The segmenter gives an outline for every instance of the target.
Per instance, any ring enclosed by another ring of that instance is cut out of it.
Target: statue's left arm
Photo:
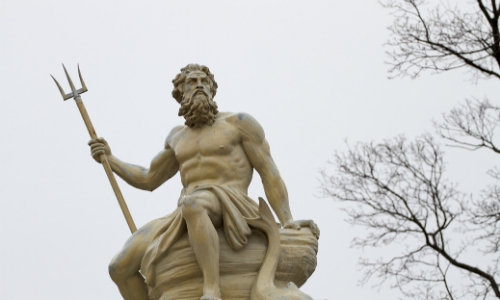
[[[253,167],[259,174],[261,178],[266,196],[272,208],[282,225],[286,228],[291,228],[300,229],[300,224],[294,221],[290,209],[287,190],[276,165],[272,158],[269,145],[265,137],[264,131],[260,124],[251,116],[243,113],[240,113],[235,116],[235,123],[238,128],[241,135],[242,143],[243,148]]]

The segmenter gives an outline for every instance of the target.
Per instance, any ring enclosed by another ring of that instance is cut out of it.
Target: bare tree
[[[500,149],[495,143],[494,136],[496,127],[500,121],[500,108],[491,104],[488,100],[478,101],[474,101],[466,100],[465,104],[453,109],[447,114],[443,114],[443,120],[441,123],[435,122],[434,125],[439,136],[452,143],[449,146],[462,148],[473,151],[481,149],[488,149],[500,155]],[[480,199],[476,202],[474,210],[469,212],[471,222],[477,226],[481,232],[480,238],[486,239],[488,246],[484,253],[495,253],[500,254],[500,187],[497,185],[487,187]],[[488,171],[489,175],[498,180],[500,179],[500,170],[496,167]]]
[[[382,0],[383,6],[391,10],[394,17],[394,22],[389,28],[392,38],[386,43],[392,51],[388,52],[390,59],[388,63],[393,66],[388,71],[396,76],[410,76],[414,78],[425,70],[430,70],[438,73],[464,67],[471,73],[474,79],[481,77],[500,79],[500,30],[499,26],[500,10],[500,2],[496,0],[443,0],[437,1],[415,0]],[[444,123],[434,123],[440,136],[452,142],[457,146],[472,150],[483,148],[488,148],[500,154],[500,149],[495,146],[493,140],[495,128],[500,120],[500,108],[493,105],[486,99],[482,101],[473,101],[467,100],[465,104],[452,110],[449,114],[444,115]]]
[[[380,283],[389,281],[392,287],[399,288],[406,298],[423,299],[458,299],[463,298],[486,299],[490,297],[500,298],[497,274],[498,270],[498,258],[484,268],[479,267],[476,261],[466,261],[461,258],[463,251],[473,249],[479,240],[487,241],[490,247],[478,250],[489,253],[498,251],[498,231],[496,227],[498,215],[487,215],[492,211],[491,207],[484,206],[488,201],[472,202],[451,183],[444,180],[445,165],[440,147],[430,135],[423,135],[411,143],[402,136],[376,144],[372,143],[359,143],[351,148],[345,153],[336,153],[334,163],[337,173],[334,177],[323,172],[323,186],[325,194],[348,204],[345,208],[351,224],[364,226],[367,230],[367,235],[353,240],[353,245],[359,247],[374,247],[397,244],[404,246],[400,253],[389,258],[374,261],[362,259],[360,262],[365,272],[364,282],[376,275],[381,279]],[[475,234],[473,238],[465,238],[458,244],[456,230]],[[492,227],[490,231],[479,230],[483,225]],[[467,280],[455,280],[459,275],[466,275]]]
[[[403,76],[408,75],[414,78],[424,70],[439,72],[465,67],[472,73],[474,80],[480,76],[500,78],[500,35],[499,30],[500,4],[495,0],[488,1],[484,0],[456,1],[451,0],[454,4],[449,1],[399,0],[383,1],[384,7],[391,9],[394,16],[394,22],[389,28],[393,37],[387,42],[393,52],[388,52],[391,59],[388,63],[392,65],[390,72],[395,76]],[[432,3],[432,7],[428,8],[427,3]]]
[[[500,154],[500,149],[494,143],[494,136],[495,130],[500,120],[500,108],[492,105],[488,100],[480,101],[474,101],[466,100],[465,104],[453,109],[447,114],[443,114],[443,122],[434,124],[440,136],[452,142],[451,146],[455,146],[464,148],[468,150],[477,150],[481,148],[488,148],[496,153]]]
[[[445,163],[438,143],[428,134],[408,142],[403,136],[377,143],[359,143],[350,147],[346,153],[337,152],[333,163],[337,172],[333,176],[323,172],[323,190],[326,195],[344,203],[349,222],[367,228],[367,235],[353,239],[353,245],[359,247],[391,246],[397,254],[375,261],[363,259],[359,261],[365,272],[364,282],[375,276],[380,278],[379,284],[390,282],[391,286],[400,289],[405,298],[422,299],[500,299],[499,279],[500,247],[500,186],[488,186],[480,196],[472,197],[458,191],[456,185],[445,180]],[[392,76],[408,76],[415,78],[423,71],[429,70],[436,73],[462,68],[470,72],[474,81],[481,77],[500,79],[500,33],[499,29],[500,5],[496,0],[448,0],[436,1],[414,0],[383,0],[383,6],[392,11],[395,20],[389,28],[392,35],[387,44],[391,49],[389,65]],[[452,146],[471,150],[488,149],[500,155],[500,149],[495,143],[494,134],[500,119],[500,108],[485,100],[469,100],[444,115],[442,121],[434,123],[438,135]],[[500,180],[500,169],[494,168],[488,173],[495,178]],[[489,263],[481,265],[478,259],[469,259],[472,252]]]

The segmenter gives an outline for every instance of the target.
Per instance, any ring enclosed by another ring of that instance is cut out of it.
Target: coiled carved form
[[[259,211],[260,217],[253,219],[247,219],[248,224],[253,227],[261,230],[266,233],[269,242],[267,252],[251,291],[251,300],[313,300],[311,297],[299,290],[297,286],[293,282],[289,282],[284,288],[277,287],[274,282],[276,270],[278,264],[280,252],[280,239],[278,227],[270,210],[267,204],[263,199],[259,197]]]

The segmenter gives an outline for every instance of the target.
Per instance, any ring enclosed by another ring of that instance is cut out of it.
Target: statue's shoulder
[[[244,136],[250,136],[259,140],[264,139],[264,131],[262,127],[259,123],[254,117],[247,113],[243,112],[236,113],[227,113],[226,118],[227,122],[236,126],[243,135]]]
[[[186,128],[188,127],[184,125],[178,125],[171,130],[167,137],[165,141],[165,147],[167,148],[171,148],[172,146],[173,141],[174,143],[175,137],[176,135]]]
[[[222,113],[221,118],[224,118],[225,120],[238,126],[244,125],[245,126],[256,126],[254,125],[260,126],[260,125],[256,119],[248,113],[242,112],[232,113],[234,112],[226,112]]]

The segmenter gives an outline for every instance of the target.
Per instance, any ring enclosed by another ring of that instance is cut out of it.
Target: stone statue
[[[185,245],[191,249],[202,276],[202,287],[201,300],[225,299],[236,299],[236,296],[226,296],[223,288],[221,294],[220,266],[222,241],[229,245],[228,254],[241,250],[251,241],[259,238],[252,237],[253,227],[266,233],[269,242],[261,238],[258,243],[270,245],[265,258],[260,257],[259,263],[267,261],[260,269],[251,294],[251,299],[312,299],[299,291],[294,283],[284,286],[275,286],[273,277],[277,267],[280,253],[280,233],[266,202],[261,200],[260,207],[246,195],[254,168],[260,175],[268,201],[283,227],[282,232],[302,232],[300,227],[308,227],[309,232],[301,233],[313,246],[299,246],[313,253],[312,267],[301,273],[307,273],[299,284],[303,283],[314,269],[317,241],[310,241],[310,236],[318,238],[320,229],[311,221],[294,221],[290,209],[286,187],[271,156],[269,146],[261,126],[253,117],[245,113],[218,112],[217,104],[213,101],[218,86],[213,75],[205,65],[189,64],[173,79],[174,88],[172,95],[180,105],[179,116],[185,117],[185,125],[173,128],[166,139],[164,149],[152,160],[149,169],[123,162],[113,155],[107,142],[102,138],[93,139],[89,142],[92,157],[100,163],[104,153],[114,173],[138,189],[153,191],[179,171],[183,187],[177,208],[172,214],[150,222],[139,229],[128,239],[123,248],[113,259],[109,267],[110,274],[125,300],[174,299],[170,293],[155,290],[162,272],[167,272],[170,265],[181,262],[181,258],[175,258],[174,252],[181,248],[183,237],[187,235]],[[191,277],[195,275],[181,275],[190,268],[184,266],[167,277],[166,281],[175,282],[175,277]],[[178,296],[178,299],[192,299],[187,296]],[[174,256],[175,261],[163,263]],[[258,284],[262,280],[271,282]]]

